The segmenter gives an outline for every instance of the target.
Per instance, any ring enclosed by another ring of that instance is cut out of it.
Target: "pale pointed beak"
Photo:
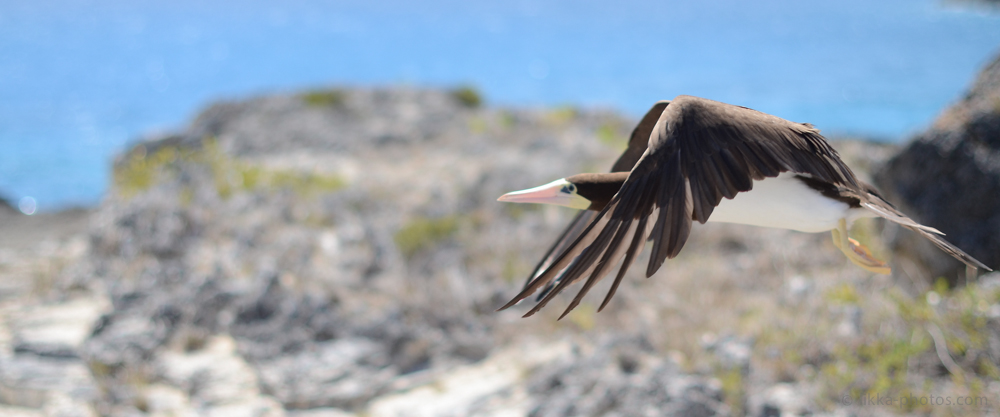
[[[551,184],[547,184],[529,189],[511,192],[503,195],[496,201],[515,203],[547,203],[557,198],[557,195],[561,187],[552,187]]]
[[[590,201],[573,192],[565,191],[572,185],[564,179],[560,179],[544,185],[524,190],[511,192],[499,197],[497,201],[515,203],[528,203],[551,204],[580,209],[587,209],[590,205]]]

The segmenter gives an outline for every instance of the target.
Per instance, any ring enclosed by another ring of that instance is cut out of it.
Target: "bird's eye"
[[[571,193],[576,191],[576,188],[574,184],[569,184],[568,187],[569,192]]]

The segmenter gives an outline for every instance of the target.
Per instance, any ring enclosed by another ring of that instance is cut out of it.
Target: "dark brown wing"
[[[589,277],[562,316],[572,310],[591,287],[621,259],[625,259],[601,308],[605,306],[647,237],[654,244],[645,276],[652,276],[667,258],[675,258],[687,240],[693,219],[704,224],[723,197],[730,198],[753,187],[752,181],[775,176],[784,171],[806,173],[817,179],[849,188],[858,188],[858,181],[836,152],[814,128],[742,107],[689,96],[679,96],[666,107],[653,127],[647,149],[635,165],[621,189],[591,224],[514,298],[501,309],[510,307],[558,277],[557,284],[525,316],[534,314],[563,289],[588,273]]]
[[[671,102],[664,100],[656,103],[649,109],[633,130],[630,136],[628,147],[614,164],[610,172],[627,172],[632,170],[635,165],[645,152],[647,148],[652,131],[664,110]]]
[[[610,172],[627,172],[631,170],[646,150],[652,130],[669,101],[660,101],[653,105],[632,131],[629,142],[628,147],[614,164]],[[525,287],[546,268],[576,240],[587,226],[591,224],[598,213],[594,211],[584,210],[577,214],[557,240],[547,251],[525,282]],[[553,284],[549,284],[540,294],[539,298],[543,296],[551,289]]]
[[[573,219],[555,242],[547,251],[525,282],[524,287],[527,287],[529,283],[550,265],[558,255],[562,254],[580,235],[593,221],[597,216],[598,212],[589,210],[581,210]],[[540,296],[545,294],[549,288],[547,287]]]

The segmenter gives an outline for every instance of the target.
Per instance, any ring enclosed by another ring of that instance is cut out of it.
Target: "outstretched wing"
[[[630,136],[628,147],[614,164],[610,172],[626,172],[631,171],[647,149],[650,136],[655,126],[663,112],[671,102],[664,100],[656,103],[650,108],[633,130]]]
[[[610,172],[627,172],[631,170],[646,150],[650,135],[653,128],[669,101],[661,101],[654,104],[633,130],[630,136],[628,147],[614,164]],[[525,288],[536,277],[552,264],[556,257],[562,254],[580,235],[587,226],[591,224],[598,213],[594,211],[584,210],[577,214],[553,245],[547,251],[525,282]],[[545,296],[555,283],[550,283],[538,297]]]
[[[590,276],[562,316],[575,308],[592,286],[623,258],[623,263],[600,309],[605,307],[645,241],[652,240],[653,246],[646,272],[647,277],[655,273],[665,260],[677,256],[688,237],[693,219],[704,223],[721,200],[751,189],[754,181],[789,171],[808,174],[826,182],[856,187],[857,179],[836,152],[812,126],[789,121],[746,108],[689,96],[679,96],[664,109],[651,130],[647,148],[635,165],[620,190],[587,228],[526,285],[522,291],[501,309],[511,307],[558,277],[557,284],[525,316],[533,315],[567,286],[586,275]]]

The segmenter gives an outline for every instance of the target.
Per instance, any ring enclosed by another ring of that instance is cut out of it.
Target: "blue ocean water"
[[[129,142],[146,133],[178,128],[211,100],[331,85],[356,85],[477,86],[491,104],[540,106],[568,104],[617,108],[637,117],[654,101],[687,93],[744,105],[793,120],[812,123],[828,134],[853,134],[898,141],[929,124],[939,111],[958,98],[981,66],[1000,49],[1000,11],[935,0],[848,0],[824,2],[794,0],[618,1],[309,1],[96,1],[0,1],[0,194],[13,201],[32,196],[41,210],[97,203],[109,184],[109,160]]]

